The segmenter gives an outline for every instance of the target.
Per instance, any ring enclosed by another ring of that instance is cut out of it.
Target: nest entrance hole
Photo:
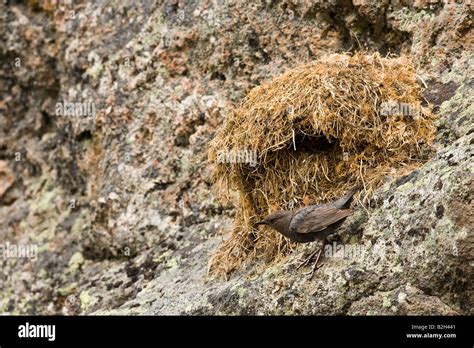
[[[304,133],[296,133],[294,141],[289,144],[289,149],[293,149],[293,151],[303,153],[314,154],[329,153],[339,149],[339,141],[335,138],[328,138],[322,134],[313,135]]]

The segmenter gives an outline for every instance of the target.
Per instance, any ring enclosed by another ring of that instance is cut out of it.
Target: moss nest
[[[294,248],[293,244],[276,232],[265,231],[266,227],[257,228],[254,223],[276,209],[293,209],[301,206],[323,202],[336,198],[355,185],[363,186],[364,195],[357,198],[363,202],[389,177],[404,175],[426,161],[435,133],[434,118],[430,108],[421,98],[422,84],[410,60],[406,57],[383,58],[378,54],[359,54],[354,55],[332,54],[312,63],[295,68],[274,79],[251,90],[243,101],[231,111],[209,146],[209,161],[213,167],[216,193],[223,202],[234,199],[233,204],[238,207],[233,228],[209,262],[212,274],[225,277],[248,261],[275,262]]]

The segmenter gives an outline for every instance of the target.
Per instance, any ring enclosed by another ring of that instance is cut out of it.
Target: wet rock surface
[[[0,258],[0,312],[10,314],[398,314],[473,314],[474,297],[473,170],[474,133],[473,82],[474,70],[472,10],[467,4],[396,5],[394,1],[335,1],[321,2],[263,1],[255,4],[242,1],[166,1],[115,3],[108,1],[89,3],[66,2],[55,7],[44,1],[26,5],[1,2],[0,93],[0,244],[38,246],[35,255]],[[249,264],[226,280],[208,277],[208,262],[232,221],[235,207],[219,204],[212,192],[211,174],[207,162],[207,146],[230,107],[255,86],[300,63],[309,62],[328,53],[361,50],[411,55],[419,70],[420,83],[427,84],[425,98],[436,107],[438,133],[430,162],[403,178],[387,177],[387,183],[378,189],[367,208],[358,207],[331,242],[351,247],[362,257],[342,257],[342,250],[326,257],[312,281],[295,268],[300,257],[318,246],[301,246],[277,265]],[[57,102],[86,102],[96,106],[93,114],[57,115]]]

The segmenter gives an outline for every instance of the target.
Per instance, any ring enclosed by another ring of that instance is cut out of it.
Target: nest
[[[389,176],[394,177],[405,174],[419,166],[427,159],[428,150],[435,135],[434,117],[429,107],[422,102],[422,88],[410,60],[406,58],[383,58],[376,54],[369,55],[357,54],[353,56],[334,54],[317,61],[291,70],[270,82],[254,88],[237,108],[232,110],[210,145],[209,160],[213,167],[216,192],[223,201],[229,200],[233,192],[238,193],[238,199],[234,204],[238,207],[232,231],[219,247],[210,262],[211,273],[220,276],[227,276],[248,261],[263,260],[270,262],[277,260],[293,249],[294,245],[281,235],[264,227],[259,228],[253,224],[276,209],[291,209],[306,205],[329,201],[340,196],[351,187],[358,185],[364,187],[365,197],[358,197],[364,201]]]

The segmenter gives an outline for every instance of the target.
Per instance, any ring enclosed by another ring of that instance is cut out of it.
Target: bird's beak
[[[255,225],[266,225],[266,221],[265,220],[261,220],[261,221],[255,223]]]

